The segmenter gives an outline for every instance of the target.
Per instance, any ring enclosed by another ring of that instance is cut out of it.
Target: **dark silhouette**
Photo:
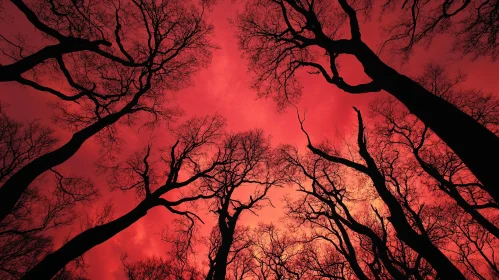
[[[444,99],[433,94],[421,84],[398,72],[386,64],[363,42],[356,10],[344,0],[332,2],[291,0],[279,0],[275,1],[250,1],[245,10],[238,18],[236,23],[240,31],[239,37],[240,45],[250,60],[251,67],[257,74],[255,86],[264,95],[277,93],[279,103],[284,106],[288,99],[297,98],[300,88],[295,76],[296,71],[303,67],[310,68],[343,91],[354,94],[373,92],[386,91],[402,103],[452,149],[480,181],[495,200],[499,202],[499,178],[495,175],[497,167],[488,163],[499,157],[499,138],[471,117]],[[365,84],[351,85],[341,77],[336,60],[341,54],[354,56],[362,64],[365,74],[373,80]],[[327,57],[327,67],[323,66],[322,59],[314,55],[312,48],[321,48]],[[350,39],[340,38],[342,21],[348,22]],[[268,11],[265,15],[260,14],[262,10]]]
[[[477,222],[497,238],[499,238],[499,228],[490,220],[479,212],[485,210],[497,210],[499,205],[485,193],[483,185],[470,175],[463,163],[448,147],[432,134],[428,127],[414,118],[403,108],[399,108],[393,99],[388,98],[376,101],[370,106],[375,113],[383,118],[377,124],[377,129],[387,145],[395,145],[403,148],[413,155],[417,165],[435,181],[435,186],[450,197]],[[459,91],[456,87],[462,80],[461,78],[451,79],[446,76],[442,68],[430,63],[425,74],[418,79],[423,84],[432,85],[432,92],[454,104],[459,108],[493,131],[497,131],[497,124],[499,124],[499,116],[496,111],[499,106],[499,100],[493,96],[476,91]]]
[[[424,278],[423,270],[418,266],[424,266],[424,262],[414,262],[413,266],[408,259],[409,253],[404,258],[390,250],[389,234],[385,219],[376,208],[372,207],[373,212],[377,220],[370,225],[361,223],[352,212],[348,204],[361,199],[355,197],[353,192],[343,185],[342,174],[341,170],[323,157],[312,154],[301,156],[295,148],[287,146],[281,149],[283,158],[288,165],[287,172],[290,181],[299,186],[298,192],[303,193],[305,197],[288,203],[289,214],[301,224],[305,223],[313,229],[317,229],[310,238],[311,242],[315,240],[322,240],[333,245],[336,252],[342,255],[355,275],[359,279],[381,279],[385,278],[394,279],[408,279],[412,277]],[[358,234],[366,245],[354,243],[355,236],[351,233]],[[362,263],[367,264],[370,274],[366,273]],[[304,175],[306,180],[301,179],[300,174]],[[367,257],[361,257],[367,253]]]
[[[370,127],[365,126],[362,113],[355,108],[358,126],[352,142],[343,136],[343,145],[313,142],[298,112],[299,125],[308,143],[304,151],[291,145],[271,146],[271,137],[258,129],[228,132],[221,116],[194,117],[178,125],[171,120],[181,115],[171,93],[189,85],[195,73],[209,62],[214,45],[210,40],[213,29],[204,14],[217,0],[183,1],[133,0],[129,1],[69,0],[30,1],[12,0],[8,3],[23,19],[31,33],[15,34],[9,30],[0,31],[0,81],[33,90],[38,94],[48,94],[53,105],[53,120],[60,130],[54,131],[38,120],[18,122],[5,113],[6,104],[0,103],[0,279],[86,279],[84,255],[138,222],[156,207],[176,217],[161,237],[168,245],[164,255],[145,258],[122,256],[124,276],[131,280],[224,280],[267,279],[272,280],[367,279],[499,279],[499,187],[496,162],[499,157],[499,99],[493,95],[460,87],[465,75],[448,76],[443,67],[431,62],[418,77],[406,77],[383,62],[380,57],[384,50],[394,51],[408,58],[414,48],[441,35],[455,35],[455,51],[464,56],[497,58],[498,0],[429,1],[367,0],[249,0],[234,21],[240,45],[255,75],[254,87],[261,96],[274,96],[280,109],[295,102],[301,93],[298,71],[307,70],[347,93],[356,94],[385,91],[390,95],[371,102]],[[361,16],[370,21],[375,11],[381,17],[397,9],[397,17],[382,18],[389,36],[377,54],[364,42],[360,26]],[[94,138],[100,150],[95,174],[70,174],[61,167]],[[103,187],[135,196],[136,201],[125,214],[113,216],[111,202],[92,210]],[[338,63],[340,54],[354,56],[371,82],[354,85],[345,80]],[[138,150],[125,149],[120,129],[135,129],[138,138],[166,123],[168,136],[152,134],[149,143]],[[209,236],[196,227],[212,217]],[[63,237],[76,222],[80,222],[79,233]],[[59,143],[54,135],[70,131],[69,139]],[[272,192],[278,188],[283,196],[275,197]],[[258,221],[246,223],[247,216]],[[266,218],[279,220],[267,224]],[[64,240],[54,248],[59,237]]]
[[[114,172],[120,172],[116,176],[127,179],[122,190],[134,190],[140,193],[140,203],[132,210],[120,217],[88,229],[75,236],[60,248],[48,255],[33,268],[24,275],[22,279],[49,279],[70,262],[94,247],[106,241],[146,215],[151,208],[162,207],[174,214],[181,215],[191,222],[186,234],[191,234],[195,219],[200,219],[194,212],[177,209],[187,203],[214,197],[220,190],[205,187],[209,180],[216,175],[218,167],[225,164],[230,164],[230,149],[216,144],[220,139],[223,127],[223,123],[219,117],[208,117],[199,119],[193,119],[180,126],[177,131],[178,140],[171,148],[169,155],[165,155],[166,160],[165,165],[157,168],[164,168],[168,170],[161,180],[157,179],[155,185],[151,177],[151,169],[155,167],[150,166],[151,147],[149,146],[141,152],[133,156],[121,167],[113,168]],[[218,151],[208,160],[199,152],[214,146]],[[167,194],[180,190],[190,194],[170,199],[164,198]],[[179,175],[182,171],[190,176],[183,180],[179,180]]]
[[[251,131],[251,132],[236,134],[228,137],[224,145],[232,151],[230,155],[230,164],[223,166],[218,175],[214,179],[212,188],[218,190],[213,212],[217,215],[217,229],[212,235],[211,245],[209,258],[210,266],[206,279],[226,279],[227,267],[236,257],[238,253],[250,244],[241,239],[241,234],[237,234],[238,230],[237,222],[244,212],[253,212],[262,207],[262,202],[266,201],[269,189],[278,183],[272,171],[272,152],[269,146],[269,140],[265,139],[261,131]],[[243,193],[248,191],[252,194],[248,196]]]
[[[381,13],[386,14],[397,11],[401,15],[388,26],[390,38],[386,41],[383,47],[389,46],[394,51],[409,55],[415,45],[421,43],[428,45],[439,35],[446,34],[453,36],[454,51],[477,58],[487,56],[495,60],[499,54],[497,49],[498,45],[497,36],[499,29],[497,23],[497,9],[499,2],[495,0],[489,1],[476,1],[472,0],[458,1],[445,1],[439,2],[412,0],[401,2],[394,0],[387,0],[381,6]],[[365,1],[363,9],[368,13],[372,12],[374,1]]]
[[[0,66],[0,81],[4,82],[9,81],[16,81],[32,87],[41,89],[44,87],[35,82],[24,78],[22,75],[48,60],[57,58],[62,60],[62,56],[68,54],[77,52],[90,51],[106,53],[108,56],[113,57],[112,53],[101,50],[101,47],[111,47],[112,43],[104,38],[91,38],[104,34],[96,32],[89,27],[98,22],[91,22],[92,19],[77,14],[78,4],[74,3],[72,8],[70,3],[65,3],[58,7],[53,6],[44,16],[46,20],[52,16],[58,16],[66,21],[55,28],[51,27],[50,24],[44,23],[37,12],[33,10],[21,0],[13,0],[11,1],[33,26],[39,32],[47,36],[52,40],[57,41],[57,43],[52,45],[48,45],[35,52],[25,55],[27,51],[23,41],[17,42],[2,36],[3,41],[5,41],[11,50],[13,62],[9,64]],[[63,95],[57,95],[66,100],[76,99],[78,97],[71,97]],[[60,13],[66,8],[73,13],[70,15]],[[73,28],[77,24],[87,27],[83,30]],[[117,28],[116,38],[118,43],[120,42],[119,33],[119,28]],[[87,21],[83,23],[77,23],[78,20]],[[8,53],[4,49],[4,54]]]
[[[168,256],[166,259],[154,257],[144,260],[140,260],[136,262],[128,262],[126,255],[122,257],[122,261],[126,278],[130,280],[193,280],[201,279],[201,274],[193,264],[189,263],[187,248],[184,246],[179,247],[174,247],[172,251],[167,254]]]
[[[253,244],[253,240],[250,234],[250,228],[239,225],[235,229],[232,235],[232,242],[230,245],[229,253],[226,260],[225,273],[226,274],[225,279],[243,279],[249,276],[253,268],[253,261],[249,250]],[[207,266],[208,270],[202,279],[215,279],[214,277],[217,267],[221,267],[221,265],[217,266],[217,257],[220,258],[220,253],[222,246],[228,246],[227,243],[228,236],[222,237],[219,227],[217,226],[213,228],[209,237],[208,260]]]
[[[31,268],[53,248],[52,240],[47,235],[51,230],[65,226],[74,221],[75,215],[73,209],[76,204],[90,202],[99,194],[91,181],[85,178],[65,176],[53,168],[42,181],[32,185],[24,192],[10,215],[0,223],[0,278],[19,278],[25,272]],[[28,162],[49,150],[56,142],[52,135],[52,131],[46,128],[36,121],[32,121],[24,124],[13,120],[6,115],[0,106],[0,160],[3,164],[0,168],[0,183],[4,182]]]
[[[254,267],[252,273],[256,279],[306,279],[314,276],[313,271],[314,265],[321,261],[320,258],[312,258],[311,253],[317,252],[312,248],[308,248],[306,244],[301,243],[298,236],[293,235],[298,232],[283,232],[272,224],[260,224],[254,231],[254,244],[251,248],[252,258],[254,263]]]
[[[121,7],[106,7],[102,10],[88,12],[111,13],[115,19],[115,37],[118,46],[116,56],[98,51],[99,56],[82,57],[82,61],[73,62],[71,69],[75,68],[77,72],[73,74],[59,55],[56,59],[61,71],[71,87],[80,93],[70,99],[84,105],[81,110],[73,111],[60,104],[61,114],[59,121],[76,131],[68,142],[53,150],[34,158],[6,180],[0,188],[0,221],[10,214],[23,193],[34,180],[43,173],[71,158],[88,139],[99,134],[110,134],[109,139],[114,138],[112,126],[125,116],[130,117],[142,114],[150,115],[150,124],[156,122],[160,118],[170,118],[174,111],[162,102],[162,90],[181,88],[191,74],[206,61],[197,57],[204,53],[204,58],[209,57],[210,45],[207,38],[212,28],[203,21],[203,12],[190,10],[178,1],[158,4],[141,1],[133,1],[127,8],[126,16],[121,14]],[[88,34],[99,34],[104,33],[92,29],[94,25],[49,8],[51,16],[46,18],[52,25],[62,25],[61,29],[74,31],[75,21],[89,28]],[[46,27],[33,12],[25,11],[29,16],[30,21]],[[76,3],[67,3],[71,15],[78,14]],[[142,36],[136,35],[142,31],[150,37],[138,41]],[[121,42],[126,40],[132,47],[128,50]],[[158,14],[154,16],[144,11],[155,10]],[[40,88],[35,88],[53,93],[55,89]],[[126,39],[122,35],[124,27],[128,29]],[[97,80],[90,80],[90,74],[95,74]],[[38,27],[47,32],[52,32],[50,28]],[[93,70],[89,61],[97,62]],[[25,7],[21,1],[15,1],[21,7]],[[136,22],[141,23],[141,28],[137,28]],[[117,55],[125,57],[120,59]]]
[[[355,109],[357,113],[359,126],[357,140],[357,145],[359,149],[359,154],[365,164],[361,164],[341,157],[330,154],[314,146],[304,128],[301,121],[302,129],[307,136],[308,144],[308,148],[315,154],[329,161],[340,164],[366,175],[372,180],[373,185],[380,198],[385,204],[390,214],[388,219],[395,230],[397,237],[425,259],[437,271],[437,277],[447,277],[450,279],[466,279],[460,271],[442,252],[432,241],[427,229],[420,214],[412,208],[409,199],[409,193],[403,191],[401,185],[407,184],[408,180],[400,179],[395,176],[393,166],[398,157],[387,160],[388,170],[380,170],[376,162],[367,149],[367,141],[364,131],[364,126],[360,111]],[[397,198],[389,189],[388,185],[393,185],[397,189],[398,195],[402,198]]]

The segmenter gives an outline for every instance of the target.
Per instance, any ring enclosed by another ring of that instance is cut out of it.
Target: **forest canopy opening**
[[[498,174],[499,142],[498,48],[499,0],[426,0],[246,0],[242,1],[70,0],[9,0],[0,2],[0,279],[236,279],[499,279],[499,178]]]

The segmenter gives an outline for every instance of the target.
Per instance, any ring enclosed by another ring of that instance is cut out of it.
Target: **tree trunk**
[[[367,151],[366,145],[359,148],[361,154],[368,166],[369,174],[380,197],[384,201],[388,208],[391,216],[388,219],[394,227],[397,237],[425,259],[435,270],[441,279],[465,280],[464,276],[456,266],[432,243],[428,236],[416,232],[408,222],[402,207],[387,187],[383,175],[379,172],[373,159]]]
[[[219,249],[217,253],[213,279],[216,280],[225,280],[227,267],[227,262],[233,238],[231,235],[230,237],[222,238],[222,244]]]
[[[148,210],[155,206],[150,200],[144,200],[135,208],[123,216],[108,223],[91,228],[81,233],[73,238],[56,251],[48,255],[33,268],[26,273],[21,279],[28,280],[50,279],[55,275],[70,262],[88,251],[94,247],[106,241],[131,225],[147,214]]]
[[[212,266],[210,266],[210,268],[205,279],[208,280],[213,280],[214,278],[213,279],[214,275],[213,277],[215,271],[214,268],[215,268],[214,265]]]
[[[379,196],[387,206],[390,214],[388,218],[396,232],[397,237],[425,259],[435,270],[441,279],[464,280],[464,276],[456,266],[433,244],[428,236],[416,232],[406,218],[404,210],[397,199],[387,187],[384,175],[380,172],[376,163],[367,149],[366,140],[364,133],[364,126],[360,112],[356,109],[358,118],[359,128],[357,140],[360,155],[368,166],[361,165],[341,158],[328,155],[315,148],[309,142],[309,148],[315,153],[330,161],[345,165],[350,168],[355,169],[369,176]]]
[[[437,273],[437,279],[444,279],[455,280],[460,279],[464,280],[466,279],[457,267],[436,247],[432,244],[431,240],[424,236],[418,234],[411,229],[405,228],[398,225],[393,227],[398,227],[396,236],[424,258],[434,268]]]
[[[359,170],[370,177],[378,194],[388,208],[390,215],[388,218],[396,232],[397,237],[425,259],[435,270],[440,279],[465,280],[464,276],[458,268],[433,244],[429,237],[424,231],[424,226],[419,224],[421,234],[414,230],[412,226],[408,221],[403,208],[395,196],[391,192],[387,186],[384,175],[380,172],[376,163],[369,152],[367,148],[366,140],[364,132],[364,126],[360,112],[356,108],[359,125],[359,129],[357,141],[359,149],[359,153],[367,165],[365,170]]]
[[[442,176],[431,166],[424,161],[419,155],[417,151],[414,151],[413,153],[416,159],[425,172],[434,178],[438,183],[438,187],[456,201],[456,204],[462,208],[466,212],[478,223],[484,228],[497,238],[499,239],[499,228],[486,218],[478,211],[471,206],[461,195],[457,189],[457,187],[447,180]]]
[[[341,46],[342,51],[355,55],[363,66],[366,74],[382,87],[381,88],[396,98],[408,108],[410,112],[416,116],[442,139],[466,165],[484,186],[487,191],[495,201],[499,202],[499,177],[496,173],[499,169],[498,159],[499,155],[499,137],[477,122],[472,117],[461,111],[452,104],[433,94],[411,79],[399,73],[381,61],[377,55],[363,42],[347,43]]]
[[[107,126],[114,124],[123,116],[128,113],[137,104],[139,97],[148,89],[143,89],[142,92],[136,94],[132,100],[121,110],[117,112],[104,117],[91,125],[75,133],[69,141],[57,149],[49,153],[42,155],[26,165],[8,179],[0,189],[0,221],[4,220],[6,216],[10,214],[23,193],[36,178],[44,172],[58,165],[63,163],[70,158],[77,152],[84,142],[99,132]]]
[[[380,258],[385,267],[389,273],[393,278],[398,280],[407,279],[407,277],[400,272],[393,264],[388,255],[388,249],[385,244],[376,233],[373,232],[372,229],[366,226],[355,221],[350,220],[348,224],[346,224],[351,230],[357,233],[365,236],[369,238],[373,244],[377,249]],[[349,238],[347,233],[343,231],[341,226],[340,230],[344,236],[345,242],[349,247],[352,246]],[[335,212],[335,223],[338,224],[342,222],[339,219],[339,215]],[[356,272],[358,279],[363,279],[363,277],[360,277]],[[352,268],[355,272],[354,266],[350,264]],[[334,207],[334,205],[330,205],[330,207]]]
[[[23,74],[49,59],[57,57],[69,53],[78,52],[86,50],[96,50],[100,44],[111,45],[103,40],[92,42],[85,39],[66,39],[65,42],[54,45],[47,46],[40,50],[22,59],[11,64],[0,66],[0,82],[13,81],[17,79]]]

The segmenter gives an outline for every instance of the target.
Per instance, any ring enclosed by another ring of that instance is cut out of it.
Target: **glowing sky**
[[[299,128],[295,112],[291,110],[278,114],[271,99],[256,99],[256,94],[250,87],[250,74],[247,70],[247,63],[242,57],[234,35],[235,31],[227,19],[235,15],[236,10],[242,8],[241,1],[220,1],[209,14],[209,21],[214,24],[215,32],[213,40],[220,48],[214,51],[211,65],[193,76],[193,85],[176,93],[176,101],[185,113],[185,117],[218,113],[226,117],[230,131],[240,131],[255,128],[262,128],[268,134],[272,135],[272,142],[294,144],[304,147],[305,139]],[[165,209],[157,208],[149,212],[147,216],[109,241],[89,251],[84,257],[88,267],[88,277],[92,279],[119,279],[123,278],[120,255],[127,252],[131,261],[155,255],[162,255],[166,247],[159,234],[170,222]],[[304,73],[300,75],[304,88],[304,95],[299,105],[300,110],[307,112],[306,127],[315,143],[327,138],[333,139],[338,132],[343,134],[355,127],[355,116],[352,105],[366,111],[369,100],[382,94],[349,95],[326,83],[321,77]],[[499,64],[481,60],[472,62],[467,59],[454,62],[449,54],[449,41],[442,37],[432,47],[429,51],[418,49],[408,63],[401,64],[395,59],[384,59],[393,67],[405,74],[414,75],[422,69],[423,65],[431,60],[444,64],[454,72],[461,68],[468,76],[465,86],[480,88],[486,91],[497,91],[499,84],[497,77],[499,70]],[[1,95],[0,100],[10,105],[7,111],[9,115],[18,120],[39,119],[49,125],[51,109],[47,103],[52,99],[48,95],[13,84],[0,84]],[[74,157],[64,164],[64,170],[92,177],[94,168],[93,163],[98,154],[98,145],[91,140],[83,146]],[[109,193],[102,178],[94,178],[105,195],[100,201],[112,200],[115,207],[115,217],[135,206],[136,202],[133,194],[125,195],[117,192]],[[283,212],[279,208],[280,192],[272,194],[277,208],[263,210],[272,212],[272,216],[265,212],[258,217],[250,215],[243,216],[245,224],[255,224],[259,221],[273,221]],[[127,150],[131,151],[146,144],[150,134],[124,129],[123,132],[127,142]],[[361,29],[366,42],[375,49],[382,39],[377,24],[361,24]],[[343,62],[342,72],[346,79],[355,81],[363,79],[356,74],[357,64],[346,58]],[[57,131],[63,141],[69,136],[67,132]],[[32,28],[21,23],[15,28]],[[76,234],[79,228],[77,224],[71,234]],[[209,223],[201,229],[209,231]]]

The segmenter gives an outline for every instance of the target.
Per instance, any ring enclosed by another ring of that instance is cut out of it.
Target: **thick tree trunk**
[[[411,79],[399,73],[381,61],[377,55],[366,45],[362,42],[342,45],[343,52],[354,54],[364,67],[365,73],[385,90],[396,98],[402,103],[416,116],[442,139],[460,158],[484,186],[487,191],[495,201],[499,202],[499,175],[497,177],[499,152],[499,137],[480,124],[471,117],[443,99],[433,94]]]
[[[42,155],[26,165],[6,181],[0,189],[0,221],[2,221],[13,209],[23,193],[36,178],[44,172],[54,167],[63,163],[76,153],[83,143],[91,137],[100,131],[109,123],[113,123],[116,121],[102,122],[102,120],[74,134],[70,140],[62,146],[52,152]]]
[[[0,66],[0,82],[13,81],[17,79],[23,74],[49,59],[64,55],[65,54],[87,50],[96,50],[100,44],[111,45],[102,40],[93,42],[83,39],[66,39],[66,41],[55,45],[47,46],[40,50],[20,60],[8,65]]]
[[[70,262],[96,246],[106,241],[131,225],[147,214],[148,210],[155,206],[150,200],[145,200],[132,210],[119,218],[108,223],[91,228],[83,232],[71,239],[71,240],[56,251],[48,255],[33,268],[24,275],[21,279],[28,280],[50,279],[55,275]]]
[[[233,240],[233,239],[232,235],[222,239],[222,244],[219,249],[215,261],[216,262],[214,270],[214,275],[213,279],[216,280],[225,280],[227,267],[227,262]]]
[[[106,116],[89,126],[75,133],[69,141],[57,149],[49,153],[42,155],[26,165],[8,179],[0,189],[0,221],[4,220],[6,216],[10,214],[23,193],[36,178],[44,172],[54,167],[63,163],[70,158],[77,152],[84,142],[99,132],[107,126],[114,124],[123,116],[128,113],[137,103],[140,96],[148,89],[143,89],[142,93],[137,93],[131,101],[121,110],[113,114]]]
[[[393,220],[395,219],[390,219],[390,220],[396,229],[397,237],[422,256],[434,268],[437,273],[437,278],[442,279],[456,280],[459,279],[465,280],[466,279],[456,266],[436,247],[432,244],[431,240],[424,236],[418,234],[411,228],[407,228],[410,225],[404,226]]]

